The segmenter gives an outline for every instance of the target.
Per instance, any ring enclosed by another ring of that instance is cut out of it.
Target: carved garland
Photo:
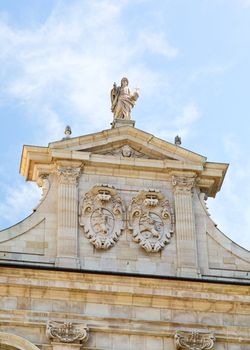
[[[59,323],[59,322],[50,321],[47,323],[46,332],[47,335],[50,339],[60,341],[66,343],[82,342],[86,342],[88,339],[88,327],[84,324],[74,324],[70,322]]]
[[[84,195],[80,201],[80,221],[80,226],[83,226],[87,237],[94,246],[98,249],[107,249],[114,245],[117,242],[123,228],[123,215],[124,211],[121,199],[114,188],[107,185],[95,185],[89,192]]]
[[[152,190],[147,191],[141,191],[137,196],[132,199],[132,202],[129,208],[129,217],[130,227],[132,231],[133,239],[143,248],[148,252],[157,252],[164,248],[165,245],[169,243],[174,230],[174,216],[173,211],[168,200],[164,198],[163,194],[158,191]]]

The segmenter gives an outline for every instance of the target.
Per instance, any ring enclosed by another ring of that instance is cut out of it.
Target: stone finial
[[[68,124],[65,128],[64,134],[66,135],[65,138],[66,139],[70,138],[70,136],[72,133],[72,132],[71,128]]]
[[[88,339],[88,331],[89,331],[88,327],[84,324],[74,324],[71,322],[60,322],[48,321],[46,329],[46,334],[48,338],[53,340],[58,341],[65,343],[75,343],[86,342]]]
[[[215,337],[212,333],[198,332],[181,331],[177,331],[175,335],[175,339],[176,347],[177,350],[208,350],[213,349]]]
[[[175,138],[174,143],[175,141],[175,145],[180,146],[182,142],[181,141],[181,137],[178,135],[176,135]]]
[[[131,120],[131,111],[139,97],[138,89],[136,89],[136,91],[132,93],[128,87],[129,83],[128,79],[125,77],[121,79],[121,84],[119,87],[115,82],[111,91],[111,110],[113,113],[114,121],[118,119],[121,120]]]

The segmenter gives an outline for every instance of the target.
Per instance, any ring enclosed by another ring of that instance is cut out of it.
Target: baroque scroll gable
[[[130,229],[132,230],[133,240],[148,252],[157,252],[161,250],[169,243],[174,230],[174,215],[173,210],[168,200],[163,195],[160,191],[150,190],[148,191],[141,191],[137,196],[133,198],[129,210],[129,215]]]
[[[96,185],[81,198],[79,207],[80,209],[79,225],[84,227],[85,234],[92,244],[98,249],[107,249],[113,246],[118,240],[123,228],[124,208],[121,199],[117,194],[116,188],[106,185]]]

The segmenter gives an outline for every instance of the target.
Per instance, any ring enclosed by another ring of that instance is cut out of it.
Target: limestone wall
[[[46,335],[46,325],[48,321],[65,322],[70,322],[87,325],[89,329],[89,340],[81,345],[83,349],[103,349],[144,350],[158,349],[176,350],[174,337],[177,331],[208,333],[215,337],[214,350],[246,350],[250,348],[249,323],[250,325],[249,301],[250,287],[241,285],[208,283],[180,280],[169,280],[146,278],[64,272],[46,271],[17,268],[0,268],[0,340],[1,333],[9,333],[23,337],[41,349],[52,349],[53,343]]]
[[[182,222],[181,215],[186,219],[185,208],[190,212],[190,208],[185,206],[179,210],[179,218],[176,218],[176,205],[182,206],[185,201],[181,196],[177,204],[175,189],[172,181],[152,179],[116,176],[94,174],[92,170],[85,169],[79,178],[76,189],[73,221],[68,221],[68,210],[61,214],[69,228],[60,227],[58,214],[59,206],[58,176],[54,174],[49,177],[50,187],[45,197],[32,215],[20,223],[0,233],[0,261],[3,262],[40,265],[45,266],[62,266],[92,270],[110,271],[171,276],[178,276],[216,279],[220,278],[249,280],[250,260],[249,252],[238,246],[218,231],[207,211],[203,196],[199,189],[194,187],[188,192],[192,213],[188,222]],[[133,236],[133,228],[130,223],[129,212],[132,201],[138,194],[149,189],[161,194],[164,200],[168,200],[174,216],[178,221],[179,228],[175,225],[168,242],[158,252],[146,251]],[[80,224],[80,210],[81,202],[85,195],[97,185],[104,184],[115,190],[122,202],[123,214],[120,235],[111,247],[98,250],[86,233],[87,227]],[[67,194],[63,199],[68,202]],[[65,256],[69,259],[65,265]]]

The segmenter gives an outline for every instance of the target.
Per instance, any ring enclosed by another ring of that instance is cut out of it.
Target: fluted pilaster
[[[173,175],[172,182],[174,191],[175,205],[176,229],[177,250],[178,266],[178,272],[180,276],[183,272],[191,271],[191,275],[197,274],[197,255],[196,242],[195,221],[193,205],[192,192],[193,188],[195,185],[195,177],[191,176],[183,176]]]
[[[77,267],[79,265],[78,260],[78,247],[77,249],[78,241],[78,181],[81,170],[80,164],[68,165],[62,165],[60,164],[57,169],[58,183],[58,224],[57,247],[57,266]]]

